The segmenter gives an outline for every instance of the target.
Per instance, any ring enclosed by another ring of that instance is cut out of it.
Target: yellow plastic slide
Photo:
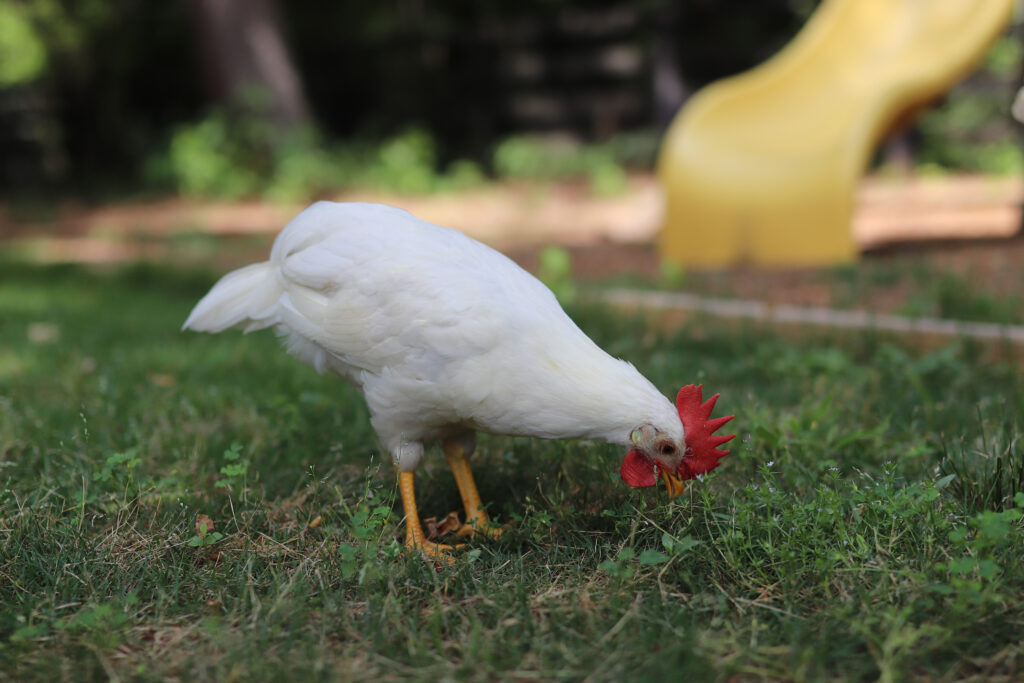
[[[666,194],[666,218],[659,245],[665,261],[705,267],[748,262],[767,265],[817,265],[849,262],[857,256],[851,232],[854,192],[876,146],[893,125],[946,90],[967,73],[1010,21],[1014,0],[825,0],[794,40],[772,59],[745,73],[715,83],[697,93],[678,114],[663,143],[657,170]]]

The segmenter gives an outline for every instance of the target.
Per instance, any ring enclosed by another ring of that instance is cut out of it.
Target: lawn
[[[738,436],[724,465],[672,503],[660,489],[631,490],[618,479],[621,450],[606,445],[482,437],[474,469],[493,516],[513,524],[501,542],[472,541],[454,566],[437,568],[402,550],[401,512],[390,464],[377,444],[358,394],[336,378],[321,377],[282,352],[271,333],[207,335],[178,332],[189,309],[212,282],[211,274],[139,267],[107,272],[5,264],[0,282],[0,672],[19,680],[161,679],[220,680],[540,679],[544,680],[879,679],[1019,676],[1024,669],[1024,438],[1024,385],[1019,368],[984,362],[978,349],[961,342],[924,354],[877,335],[827,334],[796,341],[700,319],[669,335],[597,307],[575,306],[572,315],[607,351],[632,361],[667,394],[693,381],[721,394],[719,413],[735,412]],[[455,484],[435,447],[418,474],[421,512],[440,517],[459,506]]]

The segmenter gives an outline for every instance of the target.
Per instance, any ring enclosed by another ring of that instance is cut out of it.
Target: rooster
[[[456,534],[495,537],[502,531],[488,519],[469,466],[477,431],[552,439],[598,439],[629,448],[620,468],[620,476],[630,487],[652,487],[660,476],[672,497],[682,492],[685,481],[709,473],[728,452],[717,448],[732,437],[712,434],[734,416],[710,418],[717,395],[704,402],[700,385],[682,387],[674,404],[632,366],[605,353],[572,322],[549,289],[502,254],[454,230],[426,222],[401,209],[378,204],[317,202],[298,214],[275,239],[269,260],[227,273],[194,308],[182,328],[213,333],[240,326],[246,332],[270,327],[281,337],[288,352],[320,372],[331,371],[355,384],[366,399],[374,428],[397,470],[406,523],[406,546],[437,558],[453,548],[426,539],[415,502],[414,475],[428,442],[440,441],[465,506],[466,520]]]

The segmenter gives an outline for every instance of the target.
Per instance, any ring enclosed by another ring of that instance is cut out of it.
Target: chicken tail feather
[[[276,323],[276,308],[282,291],[277,279],[275,267],[270,261],[251,265],[231,272],[220,279],[207,295],[198,302],[181,328],[214,333],[238,326],[244,326],[246,332],[271,326]]]

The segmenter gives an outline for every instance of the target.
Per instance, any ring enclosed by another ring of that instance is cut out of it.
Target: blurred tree
[[[29,79],[7,87],[0,85],[0,192],[20,197],[27,190],[51,190],[56,186],[101,193],[138,190],[138,185],[125,185],[125,179],[140,178],[145,156],[175,124],[192,117],[203,104],[193,54],[186,2],[153,3],[145,0],[0,0],[0,5],[12,6],[29,22],[43,49],[42,67]],[[13,35],[7,28],[0,27],[0,42]]]
[[[487,164],[500,140],[525,133],[551,133],[542,139],[602,139],[626,131],[649,140],[651,131],[670,120],[686,96],[709,82],[759,64],[786,44],[818,5],[820,0],[519,0],[431,3],[420,0],[379,0],[375,2],[278,2],[274,0],[0,0],[0,195],[21,196],[26,186],[63,187],[93,195],[168,190],[171,149],[236,159],[246,172],[270,174],[283,156],[299,167],[296,138],[323,162],[303,165],[302,175],[322,178],[336,146],[354,152],[386,139],[427,140],[424,166],[442,167],[466,157]],[[1005,83],[986,77],[951,98],[945,113],[928,117],[915,130],[920,146],[933,150],[919,160],[972,168],[1009,167],[1004,129],[993,126],[994,112],[1008,109]],[[1021,67],[1019,34],[993,62],[1000,74]],[[315,119],[322,135],[290,135]],[[967,158],[982,142],[984,155]],[[956,150],[945,142],[964,139]]]
[[[2,0],[0,4],[0,90],[32,81],[43,72],[46,62],[46,51],[44,43],[22,7],[7,0]]]
[[[670,3],[652,11],[653,24],[652,35],[651,58],[653,113],[654,122],[660,131],[667,128],[690,93],[682,76],[677,46],[679,11],[678,6]]]
[[[190,4],[200,41],[203,73],[212,99],[233,109],[241,107],[245,114],[264,116],[285,129],[293,129],[309,123],[309,111],[301,81],[287,49],[274,0],[191,0]]]
[[[37,182],[57,177],[65,166],[50,99],[38,80],[46,71],[48,57],[45,42],[33,22],[31,13],[23,3],[0,0],[0,153],[0,179],[7,181],[17,179],[23,182]]]

